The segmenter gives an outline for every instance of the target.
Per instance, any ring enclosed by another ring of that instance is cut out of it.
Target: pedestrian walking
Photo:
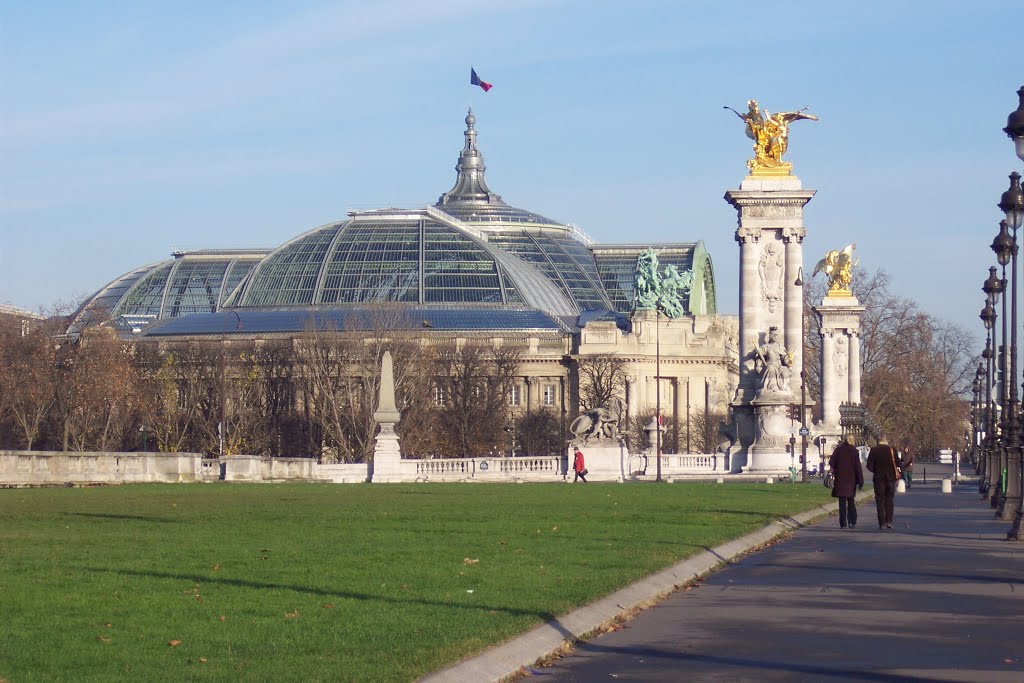
[[[912,472],[914,461],[914,457],[909,447],[904,447],[900,455],[900,464],[902,472],[902,477],[905,483],[906,490],[910,490],[912,482]]]
[[[879,529],[892,529],[896,483],[901,476],[899,461],[894,449],[886,443],[884,434],[879,443],[870,449],[866,463],[867,469],[873,473],[873,483]]]
[[[583,483],[587,483],[585,476],[588,472],[585,466],[583,454],[577,446],[574,451],[574,457],[573,468],[575,473],[573,483],[576,483],[577,480],[582,479]]]
[[[858,490],[863,490],[864,476],[860,460],[859,453],[855,447],[852,435],[847,435],[844,440],[835,448],[830,458],[829,463],[833,478],[833,485],[832,496],[838,498],[839,518],[840,528],[856,528],[858,518],[855,497]]]

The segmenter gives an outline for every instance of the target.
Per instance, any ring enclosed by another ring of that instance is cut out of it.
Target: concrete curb
[[[717,568],[793,530],[836,511],[836,504],[832,502],[804,512],[778,520],[761,529],[689,558],[563,616],[536,627],[524,634],[420,679],[421,683],[461,683],[465,681],[505,681],[519,673],[521,669],[555,653],[568,643],[576,642],[613,620],[660,599]],[[873,498],[873,493],[863,492],[856,497],[858,501]]]

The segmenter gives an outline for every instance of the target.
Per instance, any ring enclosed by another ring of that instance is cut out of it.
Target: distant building
[[[449,339],[487,339],[524,346],[522,377],[509,399],[515,413],[548,407],[570,418],[579,409],[579,360],[609,354],[625,360],[628,379],[623,395],[630,416],[652,413],[660,391],[662,411],[682,424],[688,411],[707,409],[724,414],[736,383],[736,317],[718,315],[711,258],[700,241],[595,245],[575,227],[508,204],[488,188],[472,110],[468,113],[455,185],[430,206],[351,212],[347,219],[314,228],[273,249],[176,252],[172,258],[135,269],[98,290],[73,316],[70,333],[100,315],[127,337],[156,341],[236,337],[269,339],[294,337],[314,326],[347,331],[374,331],[386,309],[389,326]],[[675,265],[680,272],[692,271],[694,284],[683,300],[684,316],[673,320],[647,312],[633,313],[636,258],[650,246],[659,251],[660,266]],[[639,233],[637,226],[624,226],[624,232]]]

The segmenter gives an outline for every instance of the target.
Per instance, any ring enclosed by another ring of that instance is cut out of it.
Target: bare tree
[[[76,344],[69,344],[60,366],[60,404],[65,449],[109,451],[121,449],[126,440],[127,430],[134,422],[136,387],[134,367],[130,361],[128,348],[111,328],[98,327],[85,330]]]
[[[543,408],[533,411],[521,417],[515,424],[515,437],[526,456],[541,456],[558,455],[565,451],[566,440],[563,434],[560,416],[553,408]]]
[[[585,411],[608,405],[613,397],[624,401],[626,382],[626,361],[619,357],[608,354],[602,354],[578,359],[580,410]]]
[[[449,448],[454,454],[464,457],[502,448],[504,430],[509,414],[508,395],[517,376],[522,354],[520,347],[508,345],[495,346],[489,342],[475,341],[462,344],[453,341],[435,347],[432,368],[438,398],[440,423],[444,434],[450,435]]]
[[[54,345],[49,330],[41,327],[23,335],[17,330],[9,330],[0,337],[0,418],[6,413],[19,430],[24,448],[31,450],[39,437],[40,431],[55,401],[54,384],[56,375]]]
[[[208,342],[186,342],[172,345],[162,351],[152,344],[138,345],[136,361],[141,377],[143,401],[141,414],[143,422],[156,436],[158,450],[165,452],[177,452],[188,451],[216,453],[218,448],[216,432],[219,383],[218,370],[219,355]]]

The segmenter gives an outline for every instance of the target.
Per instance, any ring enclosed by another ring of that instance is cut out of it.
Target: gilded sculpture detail
[[[747,161],[747,165],[752,175],[790,175],[791,163],[781,161],[788,147],[789,125],[796,120],[819,120],[816,116],[805,112],[807,107],[794,112],[779,112],[772,115],[768,110],[760,109],[757,100],[748,100],[748,111],[743,113],[726,106],[745,122],[745,134],[753,140],[754,158]]]
[[[815,266],[812,277],[819,272],[824,272],[829,279],[827,296],[853,296],[850,288],[852,277],[852,268],[858,265],[859,261],[853,261],[853,251],[856,246],[854,242],[839,250],[830,250]]]

